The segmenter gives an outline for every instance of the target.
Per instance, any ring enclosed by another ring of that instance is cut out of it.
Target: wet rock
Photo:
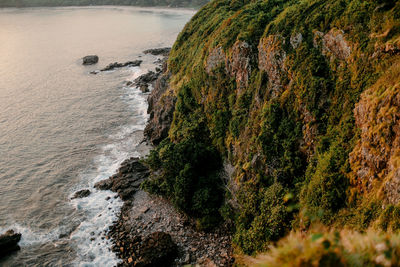
[[[91,191],[87,189],[85,189],[75,192],[74,196],[70,199],[83,198],[88,197],[91,193]]]
[[[142,62],[142,60],[137,60],[133,61],[129,61],[124,63],[117,63],[119,62],[112,63],[105,67],[106,68],[101,69],[101,71],[107,71],[114,70],[116,68],[128,67],[133,67],[140,66]]]
[[[156,73],[152,71],[149,71],[149,72],[140,76],[136,79],[135,78],[134,84],[140,85],[145,84],[146,84],[150,83],[158,79],[159,74]]]
[[[112,186],[112,182],[111,179],[107,179],[96,183],[94,186],[96,189],[103,190],[110,190]]]
[[[146,83],[145,85],[141,85],[140,88],[141,92],[144,93],[148,93],[149,91],[149,87]]]
[[[20,233],[16,233],[12,230],[8,230],[7,232],[1,235],[0,236],[0,258],[4,257],[12,253],[12,252],[20,250],[18,243],[19,242],[21,238],[21,234]]]
[[[171,266],[171,265],[178,254],[177,245],[173,242],[171,237],[169,234],[162,232],[155,232],[148,236],[143,242],[139,249],[140,252],[139,259],[136,263],[136,265],[141,266]]]
[[[95,184],[95,188],[102,190],[111,190],[118,193],[119,197],[123,200],[129,200],[134,194],[138,189],[142,182],[148,177],[149,173],[148,168],[141,163],[139,158],[131,158],[124,161],[116,174],[110,177],[109,179],[101,181]]]
[[[171,48],[167,47],[163,48],[161,48],[149,49],[142,52],[145,54],[160,55],[164,56],[168,56],[171,50]]]
[[[90,56],[85,56],[83,59],[83,63],[81,64],[86,65],[92,65],[97,63],[99,59],[100,58],[96,55],[88,55]]]

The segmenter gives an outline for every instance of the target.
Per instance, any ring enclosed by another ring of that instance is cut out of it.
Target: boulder
[[[87,189],[85,189],[75,192],[74,196],[70,199],[83,198],[88,197],[91,193],[91,191]]]
[[[142,52],[145,54],[160,55],[164,56],[168,56],[171,50],[171,48],[167,47],[163,48],[161,48],[149,49]]]
[[[97,63],[99,59],[100,58],[96,55],[88,55],[90,56],[85,56],[83,59],[83,65],[92,65]]]
[[[111,190],[117,193],[121,199],[125,201],[130,199],[136,192],[139,188],[141,184],[149,175],[149,171],[147,167],[141,163],[139,158],[131,158],[124,161],[116,174],[112,176],[108,179],[101,181],[95,184],[95,188],[102,190]]]
[[[4,257],[12,253],[12,252],[20,250],[18,243],[19,242],[21,238],[21,234],[20,233],[16,233],[12,230],[8,230],[7,232],[1,235],[0,236],[0,258]]]
[[[134,266],[144,266],[148,267],[153,266],[166,266],[164,267],[171,266],[175,259],[178,255],[178,251],[177,246],[173,241],[170,235],[166,233],[162,232],[154,232],[147,237],[142,243],[139,249],[140,253],[138,259]]]

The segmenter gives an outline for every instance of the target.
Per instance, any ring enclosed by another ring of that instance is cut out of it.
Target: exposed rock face
[[[95,188],[102,190],[111,190],[118,193],[119,197],[123,200],[129,200],[133,195],[139,188],[141,184],[149,175],[149,171],[147,167],[142,164],[138,158],[131,158],[124,161],[116,174],[112,176],[108,179],[101,181],[95,184]]]
[[[213,71],[214,70],[219,66],[221,66],[224,62],[226,65],[226,56],[222,48],[223,47],[217,47],[213,49],[212,50],[209,54],[206,65],[206,70],[208,74],[212,75]]]
[[[332,56],[340,60],[346,60],[350,57],[351,53],[351,47],[344,37],[344,31],[336,29],[332,29],[327,33],[325,34],[319,31],[315,32],[314,41],[314,46],[322,48],[323,55]]]
[[[149,235],[142,243],[138,250],[140,253],[139,259],[134,266],[158,266],[162,267],[163,266],[167,267],[171,266],[178,254],[177,245],[173,242],[171,237],[169,234],[162,232],[156,232]]]
[[[383,182],[382,189],[386,196],[386,200],[390,203],[395,204],[400,204],[400,84],[396,83],[396,79],[400,74],[400,64],[395,64],[376,84],[362,94],[361,99],[354,109],[354,113],[357,125],[361,130],[361,137],[350,156],[350,160],[353,170],[357,177],[355,183],[363,190],[367,191],[371,190],[375,182]]]
[[[159,76],[159,73],[156,73],[152,71],[150,71],[147,73],[142,75],[135,79],[136,80],[132,83],[135,85],[139,87],[141,87],[149,84],[155,81],[156,81]]]
[[[248,43],[241,41],[237,41],[233,47],[231,56],[229,62],[228,67],[228,71],[231,76],[236,78],[236,83],[239,88],[247,87],[249,78],[251,73],[251,57],[252,53],[250,45]]]
[[[20,233],[16,233],[12,230],[8,230],[7,232],[1,235],[0,236],[0,259],[12,253],[12,252],[20,250],[18,243],[19,242],[21,238],[21,234]]]
[[[303,40],[303,37],[301,33],[296,33],[298,34],[293,34],[290,38],[290,42],[292,46],[294,49],[298,48],[301,44]]]
[[[159,144],[162,140],[168,136],[168,132],[173,119],[173,114],[175,107],[176,100],[176,96],[171,92],[167,93],[169,86],[168,81],[170,77],[170,73],[165,73],[158,79],[153,90],[150,95],[148,99],[148,114],[150,114],[150,118],[144,132],[145,135],[152,144],[155,145]]]
[[[88,55],[90,56],[85,56],[83,59],[83,65],[91,65],[95,64],[99,61],[99,57],[96,55]]]
[[[74,196],[70,199],[83,198],[87,197],[91,194],[90,190],[86,189],[85,189],[75,192]]]
[[[272,35],[261,39],[258,48],[258,65],[260,70],[265,71],[268,77],[270,90],[271,90],[271,96],[274,97],[280,94],[283,86],[282,82],[282,78],[285,74],[286,68],[284,63],[286,59],[286,53],[281,46],[284,44],[284,40],[281,36],[277,35]]]

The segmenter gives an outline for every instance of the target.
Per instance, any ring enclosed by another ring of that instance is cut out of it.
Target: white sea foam
[[[129,157],[138,157],[142,155],[134,149],[140,141],[136,133],[143,130],[148,119],[146,95],[141,92],[139,88],[133,87],[123,87],[121,97],[131,110],[133,123],[121,127],[118,132],[109,136],[110,143],[105,145],[101,148],[102,153],[94,158],[93,163],[93,170],[87,173],[82,173],[82,187],[75,189],[80,190],[88,186],[92,192],[89,196],[85,198],[72,200],[71,202],[75,209],[85,214],[85,219],[75,230],[71,235],[71,239],[77,246],[78,250],[77,252],[78,258],[75,263],[78,266],[114,266],[120,261],[111,250],[111,241],[106,238],[105,234],[112,223],[118,219],[118,214],[123,203],[113,192],[93,189],[95,183],[105,179],[114,174],[122,162]],[[137,67],[129,68],[133,73],[130,80],[135,79],[147,71]]]
[[[28,227],[22,226],[18,224],[14,224],[4,228],[0,228],[0,233],[4,233],[6,231],[10,229],[12,229],[17,233],[22,233],[21,240],[19,243],[20,246],[23,247],[40,244],[48,242],[55,242],[58,238],[59,234],[59,230],[58,229],[48,232],[40,232],[34,231]]]

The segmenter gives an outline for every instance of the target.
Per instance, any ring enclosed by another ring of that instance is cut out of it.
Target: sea
[[[114,266],[120,261],[111,250],[111,240],[107,239],[105,232],[117,217],[123,202],[111,191],[99,191],[93,188],[93,184],[114,174],[121,162],[130,157],[143,157],[147,153],[145,149],[140,149],[144,128],[148,119],[147,108],[148,93],[142,93],[139,88],[126,86],[127,81],[131,81],[150,70],[154,70],[160,57],[142,54],[146,49],[172,46],[178,34],[194,14],[195,10],[106,6],[95,7],[17,8],[0,9],[0,234],[11,228],[21,233],[20,251],[0,260],[0,266]],[[144,60],[140,67],[125,67],[93,75],[89,73],[103,68],[110,63],[138,60]],[[87,55],[99,55],[99,61],[96,65],[82,66],[82,57]],[[75,192],[87,188],[92,192],[87,198],[71,199]]]

